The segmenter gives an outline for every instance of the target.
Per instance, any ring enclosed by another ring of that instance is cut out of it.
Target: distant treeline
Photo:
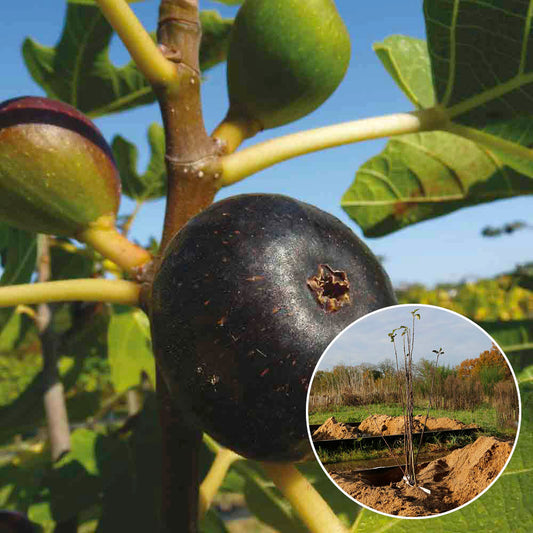
[[[436,367],[433,361],[422,359],[414,365],[413,373],[415,404],[426,405],[430,395],[433,382],[432,407],[447,410],[472,410],[487,402],[496,408],[501,426],[517,421],[518,415],[518,400],[515,384],[506,360],[494,344],[490,350],[483,351],[478,357],[467,359],[455,367],[440,365]],[[364,405],[380,403],[391,404],[402,403],[401,387],[403,367],[397,368],[393,359],[387,359],[377,364],[364,363],[359,365],[349,366],[344,364],[335,366],[331,371],[318,371],[314,378],[311,391],[309,408],[311,412],[327,410],[340,406],[353,405]]]

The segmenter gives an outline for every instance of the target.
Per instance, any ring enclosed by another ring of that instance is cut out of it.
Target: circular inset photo
[[[331,480],[347,495],[363,506],[380,513],[397,517],[418,518],[437,516],[456,510],[477,498],[493,484],[510,460],[519,432],[521,408],[517,382],[509,362],[495,341],[475,323],[454,312],[436,306],[407,304],[389,307],[362,317],[340,333],[328,347],[316,367],[308,393],[307,408],[310,437],[316,457]]]

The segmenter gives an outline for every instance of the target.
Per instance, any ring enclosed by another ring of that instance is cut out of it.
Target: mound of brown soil
[[[416,487],[409,487],[403,480],[383,486],[373,486],[363,479],[362,475],[357,473],[332,473],[331,477],[346,492],[362,503],[377,510],[393,515],[412,516],[423,516],[441,513],[455,508],[469,501],[485,489],[495,478],[502,469],[512,450],[512,443],[495,438],[482,436],[473,443],[455,451],[444,457],[431,462],[417,473],[418,484],[432,492],[428,494]]]
[[[371,415],[359,424],[359,431],[365,434],[380,436],[381,434],[386,435],[402,434],[404,431],[404,420],[403,416],[394,417],[386,415]],[[457,420],[445,417],[440,418],[428,417],[425,426],[425,431],[431,431],[454,430],[479,427],[474,424],[467,425]],[[415,432],[420,432],[424,426],[425,415],[416,415],[413,420],[413,427]]]
[[[460,421],[446,417],[435,418],[433,417],[428,417],[426,423],[426,431],[458,430],[463,429],[471,428],[475,428],[480,429],[478,425],[474,424],[465,424]],[[418,415],[413,418],[419,422],[421,426],[424,424],[425,419],[425,415]]]
[[[357,430],[343,423],[338,423],[334,417],[329,417],[312,435],[313,441],[325,440],[356,438],[359,436]]]

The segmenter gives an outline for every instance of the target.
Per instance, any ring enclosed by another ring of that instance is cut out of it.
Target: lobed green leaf
[[[153,102],[155,97],[149,84],[132,61],[122,67],[113,66],[109,58],[109,46],[113,31],[97,6],[68,4],[62,34],[56,47],[44,47],[28,37],[24,42],[22,51],[26,65],[32,77],[45,91],[48,97],[58,99],[75,107],[92,118],[128,109]]]
[[[200,20],[202,27],[202,38],[199,57],[201,70],[204,72],[218,64],[226,60],[229,43],[229,38],[233,23],[233,19],[229,18],[222,18],[218,12],[213,10],[205,10],[200,12]]]
[[[354,181],[341,200],[342,208],[358,223],[367,237],[381,236],[418,222],[447,214],[458,209],[503,198],[507,198],[533,193],[533,180],[510,167],[494,152],[479,144],[447,132],[428,132],[399,136],[391,139],[383,151],[362,165],[357,172]]]
[[[363,165],[357,173],[355,181],[343,198],[342,205],[368,236],[380,236],[420,221],[437,217],[478,203],[532,193],[533,156],[533,112],[530,104],[533,97],[533,33],[531,29],[533,2],[515,2],[458,0],[437,2],[426,0],[424,5],[428,42],[396,34],[373,46],[376,53],[397,84],[416,107],[425,108],[437,105],[451,119],[451,127],[458,135],[434,132],[417,136],[402,136],[390,141],[383,152]],[[470,178],[464,179],[467,160],[475,166]],[[458,159],[451,161],[445,153],[458,154]],[[477,154],[476,158],[464,157],[467,150]]]
[[[132,61],[121,67],[116,66],[109,60],[109,47],[113,34],[113,30],[97,6],[88,1],[68,2],[62,34],[55,47],[44,46],[29,38],[24,41],[22,50],[25,63],[34,81],[42,87],[48,97],[60,100],[73,106],[93,118],[130,109],[154,102],[155,96],[150,85]],[[202,70],[207,70],[225,59],[232,19],[224,19],[215,11],[200,12],[200,19],[203,26],[203,35],[200,52]]]
[[[9,353],[16,349],[20,344],[29,328],[31,327],[32,323],[31,319],[24,313],[12,313],[9,319],[0,332],[0,352]]]
[[[533,116],[531,101],[533,97],[533,35],[532,31],[533,3],[529,1],[518,2],[459,0],[438,2],[425,0],[424,11],[433,78],[437,100],[455,122],[474,127],[482,128],[492,123]]]

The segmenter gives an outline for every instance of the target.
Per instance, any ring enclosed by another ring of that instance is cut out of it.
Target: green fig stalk
[[[348,531],[323,498],[292,463],[275,463],[263,462],[262,466],[278,488],[285,496],[311,533],[347,533]]]
[[[446,128],[448,120],[445,114],[440,109],[431,108],[407,113],[399,113],[347,122],[299,132],[275,138],[243,149],[225,156],[221,159],[222,177],[220,181],[220,186],[228,186],[264,169],[283,161],[320,150],[367,140],[385,137]]]
[[[214,461],[208,473],[202,482],[199,489],[199,508],[198,512],[200,521],[210,507],[213,500],[230,468],[233,463],[241,457],[227,448],[220,448],[216,453]]]
[[[80,301],[104,302],[135,306],[139,305],[141,285],[131,281],[104,279],[94,279],[79,279],[52,281],[39,283],[22,284],[0,287],[0,307],[11,307],[23,304],[35,304],[55,302]]]
[[[176,71],[173,63],[165,57],[142,25],[125,0],[95,0],[108,21],[119,36],[131,55],[140,71],[144,74],[152,86],[167,86],[176,83]]]

